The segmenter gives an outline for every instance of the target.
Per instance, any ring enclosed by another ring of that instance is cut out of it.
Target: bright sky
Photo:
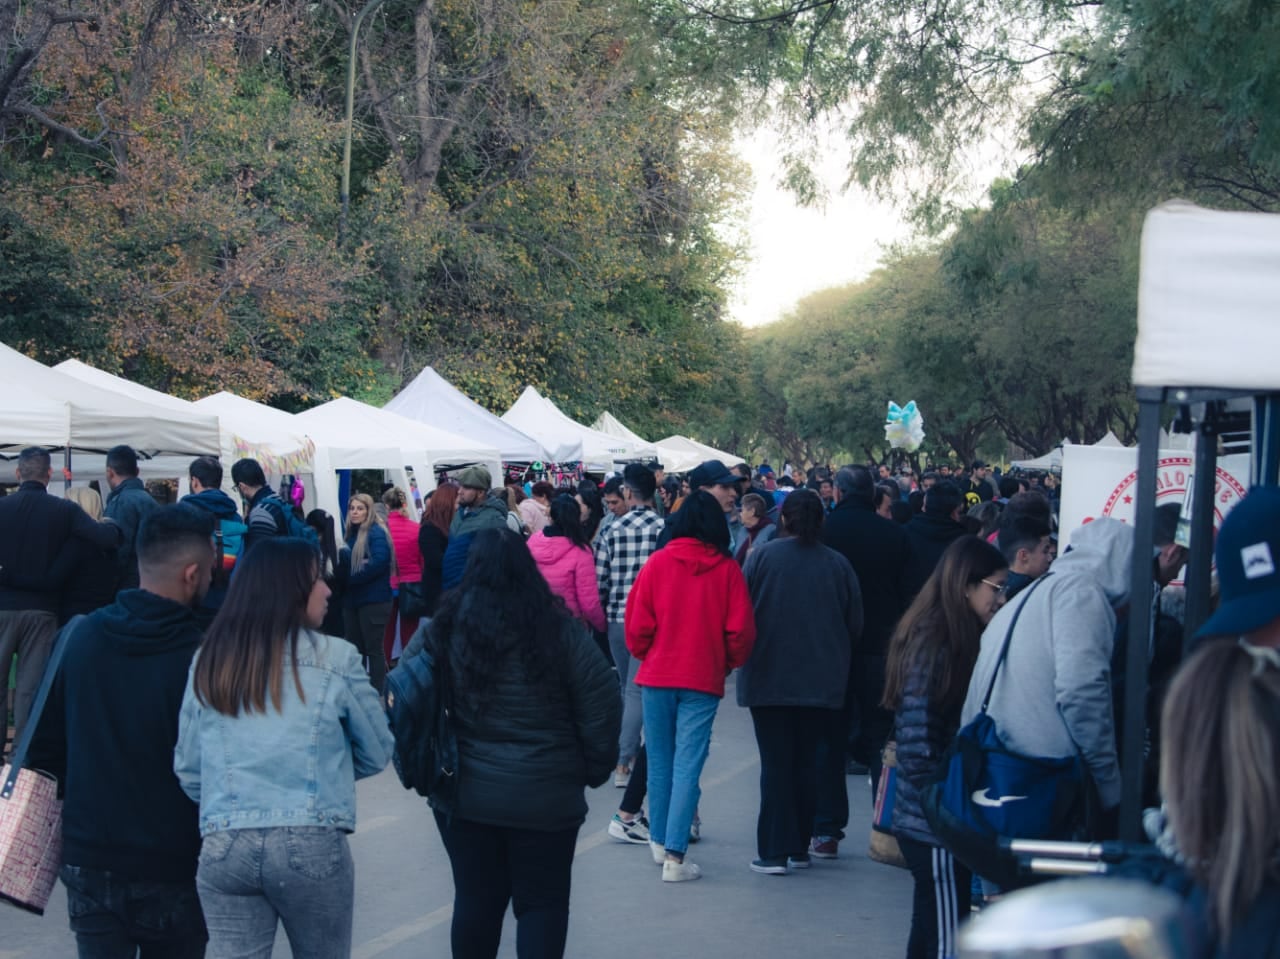
[[[745,326],[756,326],[782,318],[802,297],[819,290],[865,279],[877,266],[884,246],[911,236],[898,211],[854,189],[842,194],[839,189],[844,180],[844,158],[836,141],[831,145],[819,173],[830,194],[825,207],[800,208],[791,194],[778,185],[780,170],[776,157],[777,136],[763,132],[737,142],[738,154],[751,165],[755,179],[747,229],[752,257],[730,301],[730,317]]]

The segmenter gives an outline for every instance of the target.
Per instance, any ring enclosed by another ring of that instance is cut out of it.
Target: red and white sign
[[[1108,516],[1130,524],[1134,519],[1138,491],[1137,450],[1129,448],[1105,448],[1069,445],[1064,448],[1059,548],[1061,554],[1069,544],[1071,532],[1096,518]],[[1246,453],[1218,458],[1214,498],[1214,529],[1247,492],[1251,460]],[[1193,454],[1189,451],[1172,450],[1159,452],[1156,482],[1156,505],[1183,502],[1193,469]]]

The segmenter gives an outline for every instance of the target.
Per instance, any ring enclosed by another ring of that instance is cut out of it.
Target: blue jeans
[[[699,779],[708,754],[712,727],[720,698],[707,693],[683,689],[641,686],[647,751],[651,841],[661,844],[670,852],[682,857],[687,850],[690,826],[700,798]]]
[[[197,884],[209,932],[209,959],[268,959],[271,955],[278,922],[282,922],[295,959],[348,959],[351,953],[354,871],[346,834],[338,829],[319,827],[279,827],[263,829],[240,829],[212,833],[204,838],[197,874]]]
[[[129,880],[105,871],[65,864],[59,874],[67,890],[67,902],[71,929],[75,933],[79,959],[133,959],[140,954],[143,959],[198,959],[204,955],[207,936],[194,881],[174,882]]]
[[[623,715],[620,730],[618,765],[632,767],[640,748],[642,723],[642,701],[640,689],[635,680],[640,665],[639,661],[629,655],[625,642],[624,624],[620,623],[608,623],[608,637],[611,653],[617,670],[623,698]]]

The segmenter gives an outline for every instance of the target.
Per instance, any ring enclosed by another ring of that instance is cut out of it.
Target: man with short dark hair
[[[117,552],[118,590],[137,588],[139,582],[135,543],[142,520],[159,506],[139,477],[138,459],[134,450],[126,445],[117,445],[107,452],[105,475],[111,491],[104,504],[104,515],[118,525],[122,532],[122,542]]]
[[[608,638],[624,699],[624,710],[615,783],[625,785],[639,749],[642,717],[639,688],[633,680],[638,666],[627,651],[624,624],[627,598],[638,574],[657,547],[665,523],[651,506],[656,488],[652,471],[640,464],[628,464],[623,473],[623,490],[629,510],[598,535],[594,553],[598,586],[608,622]]]
[[[248,530],[235,503],[221,488],[223,470],[217,458],[203,455],[189,465],[189,482],[192,492],[180,501],[186,505],[201,510],[209,515],[213,529],[216,555],[212,584],[206,594],[197,615],[202,628],[207,628],[225,598],[228,589],[231,570],[243,551],[245,538]]]
[[[623,487],[623,478],[619,475],[609,476],[603,487],[602,499],[605,509],[605,513],[598,531],[597,538],[614,522],[626,513],[628,509],[624,498]]]
[[[254,458],[243,458],[232,464],[231,475],[232,482],[248,506],[247,526],[248,530],[244,537],[243,548],[245,552],[261,539],[289,535],[289,526],[284,504],[269,486],[261,464]]]
[[[1047,571],[1055,553],[1048,522],[1040,516],[1011,510],[1007,506],[1005,513],[1001,515],[998,531],[998,547],[1009,565],[1009,572],[1003,588],[1006,603]]]
[[[995,496],[997,491],[993,481],[989,477],[989,466],[985,461],[978,459],[972,463],[969,486],[961,491],[966,492],[971,492],[977,495],[980,501],[985,502],[991,501]]]
[[[18,657],[14,706],[16,737],[21,735],[47,663],[57,625],[57,612],[67,582],[76,574],[82,554],[74,540],[82,540],[101,549],[115,548],[120,540],[120,528],[112,522],[98,523],[73,502],[48,495],[47,487],[52,477],[51,459],[47,450],[34,447],[23,450],[17,460],[16,477],[20,483],[18,490],[0,499],[0,673],[7,688],[8,672],[16,650]]]
[[[136,537],[141,588],[122,591],[114,604],[69,623],[61,663],[29,754],[29,766],[52,772],[63,787],[61,879],[66,887],[70,922],[82,959],[134,955],[178,959],[203,956],[207,936],[195,883],[200,844],[197,806],[182,792],[172,766],[179,716],[190,664],[201,639],[194,612],[208,588],[214,558],[209,515],[179,503],[149,512]]]

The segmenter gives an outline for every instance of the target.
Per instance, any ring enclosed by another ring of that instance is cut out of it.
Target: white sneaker
[[[654,862],[659,865],[663,865],[666,861],[666,851],[663,845],[650,840],[649,844]]]
[[[681,882],[695,880],[701,878],[701,871],[697,864],[688,861],[678,862],[671,860],[667,860],[663,863],[662,882]]]

